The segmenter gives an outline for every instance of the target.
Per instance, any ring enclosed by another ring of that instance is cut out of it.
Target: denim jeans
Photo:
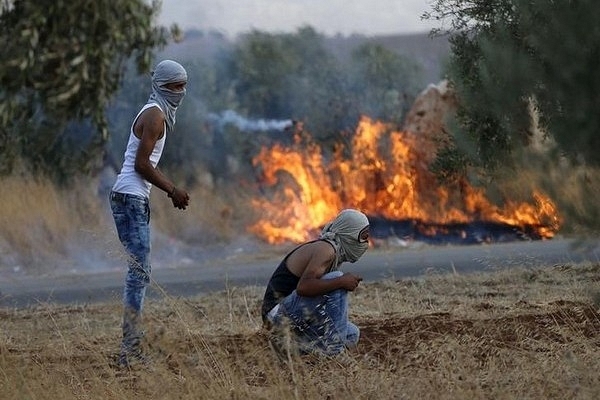
[[[134,195],[111,192],[110,197],[110,203],[112,212],[119,238],[128,255],[128,269],[125,280],[123,298],[124,310],[122,326],[123,330],[123,337],[121,347],[121,356],[134,355],[140,352],[140,343],[143,332],[141,328],[141,317],[146,289],[150,282],[151,267],[149,262],[150,250],[150,231],[149,227],[150,215],[149,203],[147,198]]]
[[[323,295],[312,297],[299,296],[295,290],[280,302],[279,310],[273,320],[273,324],[277,327],[289,324],[295,343],[301,353],[321,352],[327,355],[335,355],[340,353],[347,347],[354,347],[358,342],[360,333],[359,328],[348,320],[348,307],[347,290],[339,289]],[[332,279],[342,275],[342,271],[334,271],[324,275],[321,279]]]

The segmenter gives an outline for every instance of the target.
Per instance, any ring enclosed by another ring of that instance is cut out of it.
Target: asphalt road
[[[555,239],[554,240],[461,246],[426,246],[411,249],[400,247],[369,250],[356,264],[344,264],[343,270],[361,275],[365,282],[394,278],[418,277],[428,273],[442,273],[449,272],[461,274],[515,267],[541,267],[559,264],[600,260],[600,251],[596,240],[594,248],[577,246],[573,240]],[[153,283],[146,294],[150,298],[164,296],[187,297],[244,285],[264,285],[280,260],[272,256],[260,259],[248,255],[226,260],[205,262],[199,261],[198,265],[167,269],[154,268]],[[22,308],[46,303],[63,304],[87,304],[120,299],[124,275],[122,271],[112,271],[103,273],[49,277],[24,277],[0,281],[0,307]]]

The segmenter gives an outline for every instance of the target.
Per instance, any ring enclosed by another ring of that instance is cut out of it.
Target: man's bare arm
[[[177,189],[175,185],[158,169],[153,167],[150,161],[150,157],[157,142],[163,134],[164,126],[164,116],[160,110],[155,107],[143,111],[135,125],[134,130],[140,141],[135,161],[135,170],[147,181],[169,194],[175,207],[182,209],[186,208],[189,202],[189,194],[183,190]]]
[[[311,297],[322,295],[338,289],[343,289],[353,291],[358,285],[362,278],[350,273],[346,273],[338,278],[330,279],[321,279],[334,260],[335,254],[330,245],[325,243],[317,243],[321,246],[315,249],[309,259],[308,265],[301,276],[296,289],[298,294],[302,296]]]

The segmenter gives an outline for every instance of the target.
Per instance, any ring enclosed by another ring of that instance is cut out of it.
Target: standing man
[[[124,307],[122,327],[123,335],[120,352],[119,365],[128,366],[133,362],[143,362],[147,359],[142,353],[140,344],[143,333],[141,326],[141,316],[146,289],[150,281],[151,270],[150,259],[150,215],[149,198],[152,184],[164,191],[172,201],[174,207],[184,211],[189,204],[189,193],[178,187],[157,169],[167,136],[173,132],[176,111],[186,93],[187,75],[186,70],[177,62],[170,60],[164,60],[157,65],[152,73],[152,92],[147,103],[142,108],[133,121],[125,154],[123,165],[110,194],[110,204],[119,238],[128,254],[128,269],[125,280],[123,301]]]
[[[340,354],[345,348],[355,346],[359,339],[359,328],[348,320],[348,306],[347,293],[356,289],[362,278],[350,273],[343,273],[338,270],[341,264],[346,261],[354,263],[365,253],[369,245],[369,220],[363,213],[352,209],[345,209],[338,214],[336,218],[325,226],[318,239],[301,244],[285,256],[269,280],[262,303],[262,316],[265,327],[272,328],[277,341],[283,327],[289,326],[295,344],[301,353],[310,353],[314,352],[330,355]]]

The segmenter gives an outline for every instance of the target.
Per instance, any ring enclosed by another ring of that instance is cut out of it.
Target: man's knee
[[[127,285],[131,287],[144,287],[149,285],[150,281],[151,267],[147,264],[143,264],[133,261],[129,265],[126,281]]]

